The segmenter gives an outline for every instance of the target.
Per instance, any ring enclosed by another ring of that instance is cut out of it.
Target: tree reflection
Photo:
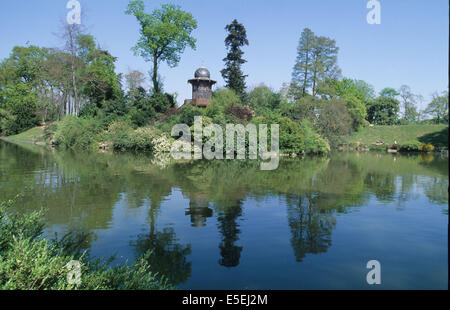
[[[151,208],[150,213],[150,232],[147,234],[140,234],[136,241],[131,242],[131,245],[135,247],[136,255],[139,257],[150,251],[151,253],[148,258],[148,262],[152,268],[153,271],[165,276],[171,284],[176,285],[186,282],[189,278],[191,274],[191,262],[187,262],[187,255],[191,254],[191,246],[189,245],[185,246],[178,243],[174,229],[171,227],[166,227],[161,231],[156,231],[156,227],[155,208]]]
[[[219,245],[220,253],[221,257],[219,260],[219,265],[226,267],[235,267],[239,265],[241,253],[244,247],[234,244],[239,240],[239,236],[240,231],[238,221],[237,223],[238,218],[242,216],[242,201],[235,201],[235,202],[221,209],[217,217],[218,223],[218,228],[222,236],[222,239]]]
[[[302,262],[307,253],[315,254],[326,252],[332,242],[331,235],[336,223],[332,210],[320,208],[316,208],[315,204],[318,197],[311,194],[294,197],[292,196],[286,198],[287,204],[287,213],[288,221],[291,232],[291,244],[293,248],[295,257],[297,262]]]

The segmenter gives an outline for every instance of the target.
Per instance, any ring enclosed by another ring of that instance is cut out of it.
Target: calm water
[[[181,288],[196,289],[375,289],[366,283],[367,261],[375,259],[380,261],[382,270],[382,289],[448,289],[448,159],[430,155],[398,156],[387,154],[340,153],[327,158],[284,160],[277,171],[260,171],[258,164],[250,161],[199,161],[168,164],[167,158],[128,154],[114,155],[53,151],[29,145],[15,145],[0,141],[0,199],[11,198],[21,192],[24,196],[19,201],[18,209],[22,211],[46,208],[47,235],[51,236],[74,230],[81,230],[93,233],[89,245],[91,256],[104,257],[117,253],[116,263],[130,261],[150,249],[154,250],[150,262],[154,270],[162,273]]]

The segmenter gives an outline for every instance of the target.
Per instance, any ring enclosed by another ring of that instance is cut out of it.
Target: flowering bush
[[[420,146],[420,150],[423,152],[431,152],[435,150],[435,147],[433,145],[429,144],[423,144]]]
[[[154,149],[155,153],[164,153],[169,152],[171,151],[172,141],[165,135],[163,134],[158,137],[157,137],[152,140],[154,145]]]

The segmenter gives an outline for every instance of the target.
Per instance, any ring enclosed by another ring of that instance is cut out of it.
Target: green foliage
[[[12,85],[7,85],[7,87],[1,91],[6,104],[4,109],[0,113],[0,133],[7,135],[11,135],[19,133],[35,126],[39,125],[39,119],[36,113],[36,102],[37,100],[36,95],[29,84],[23,83],[19,83]]]
[[[182,108],[179,118],[180,123],[188,125],[190,128],[194,123],[194,117],[197,116],[203,116],[205,111],[203,108],[192,106],[194,105],[188,105]]]
[[[129,150],[136,151],[161,151],[165,152],[170,151],[169,147],[170,139],[160,130],[154,127],[143,127],[133,130],[129,122],[123,121],[116,121],[111,124],[108,129],[108,135],[114,150],[123,151]]]
[[[154,106],[152,106],[150,100],[148,100],[146,92],[144,88],[139,87],[134,90],[130,91],[128,95],[128,101],[130,106],[130,110],[129,112],[131,120],[134,126],[141,127],[147,125],[151,119],[155,117],[156,113]]]
[[[225,88],[220,88],[215,91],[212,96],[211,101],[212,104],[221,107],[223,110],[231,104],[238,104],[236,105],[242,104],[242,102],[240,98],[236,92],[234,90]]]
[[[449,118],[448,120],[449,107],[448,92],[444,91],[441,95],[437,94],[438,93],[433,94],[433,98],[432,100],[427,107],[425,111],[425,112],[435,118],[437,124],[438,123],[443,122],[447,122],[448,124]]]
[[[387,87],[381,90],[379,95],[381,96],[379,97],[387,97],[396,99],[395,98],[400,94],[396,89]]]
[[[340,70],[337,64],[337,56],[339,49],[336,45],[335,40],[321,36],[316,36],[309,28],[305,28],[301,35],[297,50],[297,56],[296,63],[293,70],[291,86],[290,92],[296,100],[308,95],[308,91],[311,91],[312,97],[318,94],[320,84],[327,79],[336,79],[340,74]]]
[[[166,62],[170,67],[174,67],[180,62],[180,56],[188,45],[193,49],[196,49],[196,39],[190,35],[197,27],[197,22],[190,13],[184,11],[178,6],[171,4],[163,4],[161,9],[156,9],[150,14],[145,13],[145,7],[143,1],[139,0],[134,0],[129,2],[126,14],[134,15],[138,21],[141,27],[139,40],[133,49],[135,53],[143,57],[147,61],[152,61],[153,65],[152,78],[154,93],[160,93],[160,87],[158,77],[158,66],[161,61]]]
[[[151,96],[151,97],[149,101],[150,106],[158,113],[162,113],[166,112],[169,108],[171,108],[175,107],[175,101],[173,96],[169,94],[156,93]]]
[[[133,144],[131,140],[131,137],[133,133],[133,129],[129,123],[125,121],[114,121],[108,128],[108,132],[109,138],[112,143],[113,148],[116,150],[127,150],[132,148]]]
[[[163,278],[152,273],[147,262],[150,253],[147,253],[130,266],[117,266],[111,269],[107,263],[98,259],[90,262],[87,259],[87,253],[82,253],[80,246],[80,239],[74,234],[65,235],[61,240],[48,240],[43,238],[44,223],[43,218],[43,212],[35,212],[28,214],[20,214],[13,210],[14,201],[0,202],[0,290],[92,290],[125,289],[157,290],[174,288]],[[67,264],[74,259],[81,263],[81,284],[69,284],[67,280],[68,269]]]
[[[73,149],[85,149],[85,150],[94,148],[99,141],[98,135],[102,132],[102,125],[99,120],[91,118],[79,118],[72,116],[66,116],[58,125],[54,139],[56,144],[63,147]]]
[[[87,54],[84,60],[85,63],[81,70],[81,78],[90,81],[87,83],[83,83],[81,91],[84,95],[91,99],[100,109],[105,101],[113,101],[122,97],[122,91],[120,87],[120,76],[115,73],[115,65],[116,57],[114,57],[107,51],[99,49],[91,49]]]
[[[254,109],[257,116],[258,115],[269,116],[270,114],[277,113],[277,111],[280,107],[282,102],[282,98],[280,94],[274,92],[268,87],[263,85],[256,87],[250,92],[248,96],[247,103],[250,107]]]
[[[300,125],[303,131],[304,137],[304,143],[305,147],[304,152],[307,154],[328,154],[331,149],[329,144],[327,140],[320,136],[313,128],[309,121],[305,121]]]
[[[399,101],[393,98],[387,97],[378,97],[378,98],[371,100],[367,103],[367,120],[373,124],[380,125],[394,125],[397,119],[399,110]]]
[[[12,113],[5,109],[0,109],[0,135],[5,136],[9,136],[13,135],[17,133],[16,127],[16,118]]]
[[[420,151],[421,143],[417,141],[408,141],[410,142],[406,142],[401,145],[400,150],[402,152],[418,152]]]
[[[319,135],[308,120],[304,120],[300,123],[294,121],[286,117],[278,117],[270,119],[260,116],[253,118],[252,123],[257,125],[262,124],[267,124],[270,130],[270,124],[279,124],[279,141],[280,151],[283,153],[293,153],[298,154],[302,153],[307,154],[326,154],[330,151],[330,147],[328,141]]]
[[[367,113],[366,107],[360,99],[354,95],[348,94],[350,95],[346,95],[342,98],[346,101],[345,102],[348,110],[351,117],[352,123],[351,125],[354,131],[358,131],[358,130],[362,129],[365,123],[365,120]]]
[[[280,134],[279,138],[280,148],[283,152],[299,154],[305,150],[305,138],[304,133],[299,123],[293,121],[288,118],[284,117],[279,117],[276,121],[279,125],[279,134]]]

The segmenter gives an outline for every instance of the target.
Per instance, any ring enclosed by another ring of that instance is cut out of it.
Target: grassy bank
[[[448,125],[403,125],[401,126],[381,126],[367,127],[358,132],[355,133],[349,137],[348,142],[350,144],[355,144],[359,142],[361,144],[370,146],[378,142],[382,142],[388,145],[392,145],[396,140],[399,145],[414,142],[418,142],[424,144],[430,144],[438,148],[448,147]]]
[[[28,143],[43,143],[45,142],[44,133],[44,128],[45,127],[41,126],[39,127],[35,127],[28,130],[17,135],[5,137],[4,139],[14,141]]]

